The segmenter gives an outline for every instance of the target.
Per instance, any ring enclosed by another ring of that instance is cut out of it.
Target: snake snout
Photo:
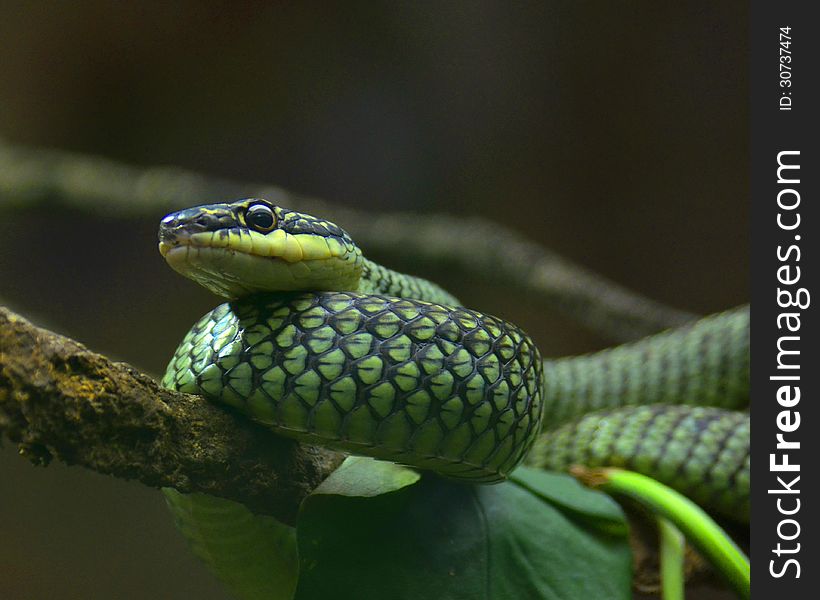
[[[158,235],[161,247],[168,249],[187,243],[193,234],[208,232],[224,231],[237,225],[236,218],[232,211],[217,206],[195,207],[172,213],[163,218],[160,223]]]
[[[161,221],[158,234],[159,241],[166,244],[175,245],[178,241],[178,234],[180,230],[180,223],[178,218],[173,214],[167,216]]]

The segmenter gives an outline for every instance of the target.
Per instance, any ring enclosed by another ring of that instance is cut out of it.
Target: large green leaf
[[[566,474],[547,471],[536,468],[521,466],[510,475],[511,480],[554,505],[568,515],[584,521],[588,524],[605,532],[616,534],[627,534],[627,524],[625,516],[619,504],[606,494],[583,486],[573,477]]]
[[[230,591],[233,597],[239,600],[292,600],[299,573],[299,562],[295,530],[272,517],[252,514],[244,505],[224,499],[202,494],[185,495],[166,487],[163,492],[180,530],[186,538],[193,552],[201,558]]]
[[[385,485],[386,494],[374,495],[373,485],[361,485],[360,474],[350,470],[351,480],[342,485],[338,482],[305,500],[297,531],[301,568],[296,598],[302,600],[325,598],[454,600],[607,598],[613,600],[630,598],[631,557],[622,520],[621,527],[595,528],[577,515],[589,512],[617,524],[619,517],[599,500],[584,497],[590,491],[566,485],[557,501],[541,490],[546,481],[526,475],[527,487],[513,481],[493,486],[471,486],[447,482],[435,477],[427,477],[413,485]],[[579,497],[583,511],[563,510]]]

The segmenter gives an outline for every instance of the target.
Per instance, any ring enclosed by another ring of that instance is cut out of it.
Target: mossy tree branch
[[[6,308],[0,307],[0,433],[17,444],[21,454],[36,464],[45,465],[54,459],[125,479],[135,479],[151,487],[173,487],[185,493],[202,492],[241,502],[258,513],[272,515],[287,523],[294,523],[300,501],[338,465],[342,457],[336,453],[295,443],[276,436],[244,419],[197,397],[162,389],[155,380],[124,363],[114,362],[85,348],[81,343],[35,326]]]

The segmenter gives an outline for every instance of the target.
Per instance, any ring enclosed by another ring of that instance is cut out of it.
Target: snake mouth
[[[300,289],[295,275],[299,270],[292,271],[289,264],[282,260],[274,257],[262,257],[228,248],[220,248],[181,242],[174,245],[160,242],[160,252],[171,268],[220,296],[232,299],[260,291],[283,291]]]
[[[196,234],[161,240],[159,244],[159,251],[171,268],[220,296],[232,299],[259,292],[322,290],[353,290],[357,289],[360,270],[359,255],[339,256],[331,254],[326,243],[324,251],[299,243],[294,235],[283,245],[258,242],[248,235],[241,236],[241,240],[233,240],[216,232]]]
[[[161,256],[166,257],[168,253],[175,249],[178,249],[182,247],[179,243],[169,243],[161,240],[158,246]]]
[[[240,227],[212,231],[192,232],[182,228],[161,228],[159,235],[159,252],[164,258],[173,250],[181,247],[208,248],[218,251],[233,252],[265,259],[276,259],[291,263],[336,259],[343,259],[351,251],[336,239],[306,234],[292,234],[280,229],[267,234],[263,234]]]

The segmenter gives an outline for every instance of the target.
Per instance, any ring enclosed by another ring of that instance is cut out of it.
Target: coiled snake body
[[[189,208],[166,217],[160,225],[160,250],[171,267],[229,300],[196,322],[178,348],[166,371],[163,385],[230,405],[281,435],[354,453],[390,460],[470,482],[499,482],[523,460],[544,468],[563,469],[572,464],[623,466],[650,475],[680,490],[713,511],[738,519],[749,519],[749,413],[735,412],[748,404],[748,307],[712,316],[691,325],[593,355],[544,361],[530,337],[510,322],[466,308],[439,286],[422,279],[394,272],[364,258],[352,239],[335,224],[256,199]],[[181,495],[168,491],[170,504],[180,515]]]

